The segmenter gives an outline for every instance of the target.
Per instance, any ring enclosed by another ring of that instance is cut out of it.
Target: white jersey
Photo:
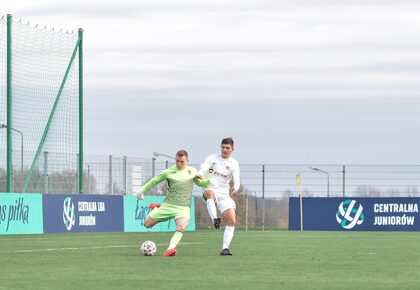
[[[239,165],[237,161],[231,157],[227,159],[222,158],[220,154],[212,154],[206,158],[204,162],[200,165],[200,169],[198,173],[199,174],[212,181],[217,181],[212,183],[213,185],[211,186],[217,193],[228,194],[230,188],[229,184],[232,179],[233,181],[233,186],[236,191],[240,189],[240,172]]]

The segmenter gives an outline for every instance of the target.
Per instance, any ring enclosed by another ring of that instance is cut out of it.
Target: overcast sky
[[[156,151],[172,155],[181,147],[189,150],[191,162],[199,162],[209,154],[217,152],[222,137],[233,136],[237,145],[234,155],[240,163],[420,164],[420,1],[320,0],[311,1],[221,0],[202,1],[192,0],[173,1],[165,0],[144,1],[140,0],[104,1],[56,0],[30,1],[2,0],[1,15],[9,13],[15,18],[44,26],[76,31],[80,27],[84,29],[85,84],[85,153],[149,158]]]

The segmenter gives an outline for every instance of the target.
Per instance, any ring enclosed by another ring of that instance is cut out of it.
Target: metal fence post
[[[47,194],[48,192],[48,152],[46,151],[44,151],[44,162],[43,166],[44,176],[44,193]]]
[[[81,185],[82,187],[83,181],[82,183],[78,182],[80,174],[82,175],[82,179],[83,177],[83,169],[82,172],[80,172],[78,167],[78,170],[75,172],[74,187],[76,189],[76,193],[81,194],[83,194],[83,189],[80,188]],[[80,158],[80,154],[78,153],[76,154],[77,162],[79,162]]]
[[[90,194],[90,165],[87,165],[87,169],[88,177],[87,175],[88,183],[88,192],[86,193]]]
[[[345,165],[343,165],[343,194],[342,192],[344,198],[345,196]]]
[[[156,158],[154,156],[152,159],[152,177],[156,176],[155,175]]]
[[[248,231],[249,219],[249,198],[248,194],[245,194],[245,230]]]
[[[6,139],[6,192],[14,192],[13,180],[12,155],[12,129],[11,131],[12,126],[12,25],[13,23],[11,14],[7,14],[7,24],[6,31],[7,35],[6,44],[6,125],[7,123]]]
[[[83,81],[83,29],[79,28],[78,32],[79,44],[78,50],[79,66],[78,78],[79,92],[79,148],[78,165],[79,177],[78,181],[79,193],[83,193],[83,187],[84,189],[83,183],[84,179],[83,176],[84,172],[83,168],[84,160],[83,162],[84,154],[84,136],[83,131],[84,133],[83,126],[84,122],[83,109],[84,105],[83,104],[83,98],[84,100],[83,93],[84,90]]]
[[[124,195],[128,194],[127,193],[127,156],[123,156],[123,181]]]
[[[255,228],[257,228],[258,212],[258,201],[257,192],[254,192],[255,200],[255,213],[254,218],[255,216]]]
[[[111,195],[113,195],[113,156],[111,155],[109,155],[109,188],[108,193]]]
[[[262,229],[264,232],[265,228],[265,165],[262,165],[262,204],[263,202],[262,208],[263,206],[262,213]]]

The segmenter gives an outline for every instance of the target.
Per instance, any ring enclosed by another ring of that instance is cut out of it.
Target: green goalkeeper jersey
[[[179,206],[186,206],[190,207],[191,203],[193,184],[194,183],[199,186],[204,188],[209,186],[210,184],[209,180],[205,179],[200,179],[196,177],[197,171],[195,168],[187,166],[183,169],[179,169],[174,165],[153,178],[149,181],[142,187],[141,192],[145,192],[156,186],[158,184],[166,180],[168,185],[168,191],[166,195],[165,202],[166,203]]]

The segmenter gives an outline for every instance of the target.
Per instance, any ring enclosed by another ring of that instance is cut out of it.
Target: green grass
[[[187,232],[178,248],[178,257],[161,257],[173,233],[95,233],[0,236],[0,289],[200,289],[403,289],[420,289],[420,232],[342,232],[236,231],[231,248],[233,257],[223,257],[219,256],[223,231],[201,230],[195,232]],[[155,241],[158,245],[157,255],[150,257],[142,256],[139,251],[139,245],[146,239]]]

